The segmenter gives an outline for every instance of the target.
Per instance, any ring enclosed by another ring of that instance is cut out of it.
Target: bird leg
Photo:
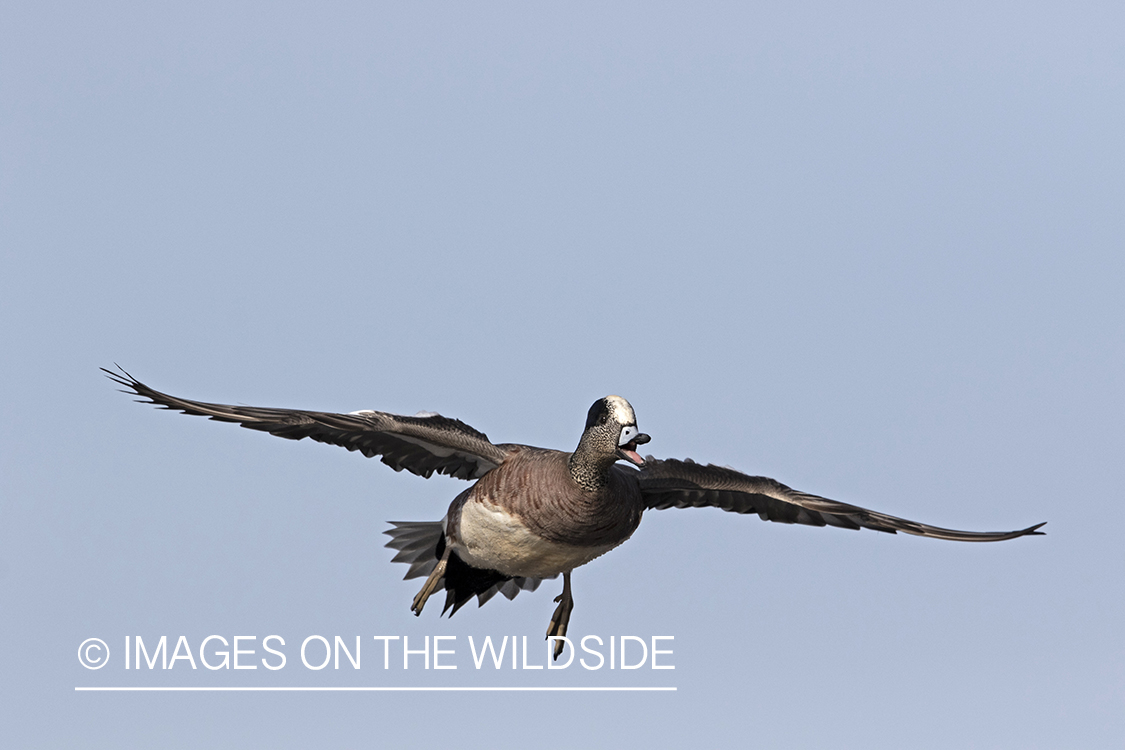
[[[412,603],[411,610],[416,616],[420,615],[425,604],[428,599],[439,587],[446,570],[448,559],[451,551],[451,547],[447,546],[441,558],[427,579],[422,588],[414,598]]]
[[[563,572],[564,581],[563,592],[553,600],[559,604],[553,615],[547,631],[547,639],[555,635],[561,639],[555,641],[553,657],[556,661],[562,652],[565,642],[560,638],[566,635],[570,617],[574,605],[571,593],[570,572]]]

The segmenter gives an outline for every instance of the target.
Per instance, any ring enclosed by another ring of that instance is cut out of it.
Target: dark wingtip
[[[1048,523],[1046,522],[1042,522],[1032,526],[1022,531],[1020,535],[1045,535],[1045,533],[1037,530]]]
[[[138,382],[118,364],[114,363],[119,373],[103,367],[99,368],[106,376],[114,382],[120,385],[130,386],[134,382]]]
[[[115,362],[114,364],[119,372],[115,372],[106,368],[99,368],[111,381],[118,385],[123,386],[130,390],[121,390],[120,392],[130,395],[138,395],[146,398],[150,398],[141,392],[138,387],[144,388],[143,384]]]

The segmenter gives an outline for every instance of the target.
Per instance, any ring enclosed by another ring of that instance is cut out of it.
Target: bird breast
[[[571,480],[567,465],[568,453],[527,449],[489,473],[454,503],[451,513],[459,518],[451,541],[455,551],[468,564],[514,576],[544,577],[571,570],[603,554],[628,539],[639,523],[643,504],[636,482],[621,469],[612,469],[609,485],[597,492],[584,491]]]

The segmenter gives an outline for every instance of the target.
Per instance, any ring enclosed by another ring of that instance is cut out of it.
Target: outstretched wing
[[[1041,523],[1022,530],[1007,532],[975,532],[952,530],[922,524],[794,490],[770,478],[747,475],[728,468],[688,461],[647,459],[638,476],[646,508],[655,509],[698,507],[716,507],[727,511],[746,514],[757,513],[762,520],[854,529],[866,528],[891,533],[902,532],[922,536],[959,541],[1000,541],[1027,535],[1040,535]]]
[[[192,415],[206,416],[214,420],[238,423],[244,427],[295,440],[306,438],[358,451],[369,457],[379,456],[381,461],[397,471],[404,469],[427,478],[435,472],[463,479],[479,478],[505,461],[507,450],[491,443],[485,435],[460,421],[435,414],[422,414],[411,417],[367,410],[343,414],[324,412],[215,404],[182,399],[159,392],[138,381],[122,369],[119,373],[101,368],[113,381],[146,400],[158,406]]]

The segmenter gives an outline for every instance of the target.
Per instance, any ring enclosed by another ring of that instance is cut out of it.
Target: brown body
[[[637,528],[643,512],[643,499],[634,471],[617,466],[611,467],[602,486],[588,490],[573,480],[569,464],[572,453],[517,446],[503,464],[489,472],[452,502],[446,517],[446,538],[455,553],[471,566],[499,571],[503,575],[543,577],[568,572],[626,541]]]

